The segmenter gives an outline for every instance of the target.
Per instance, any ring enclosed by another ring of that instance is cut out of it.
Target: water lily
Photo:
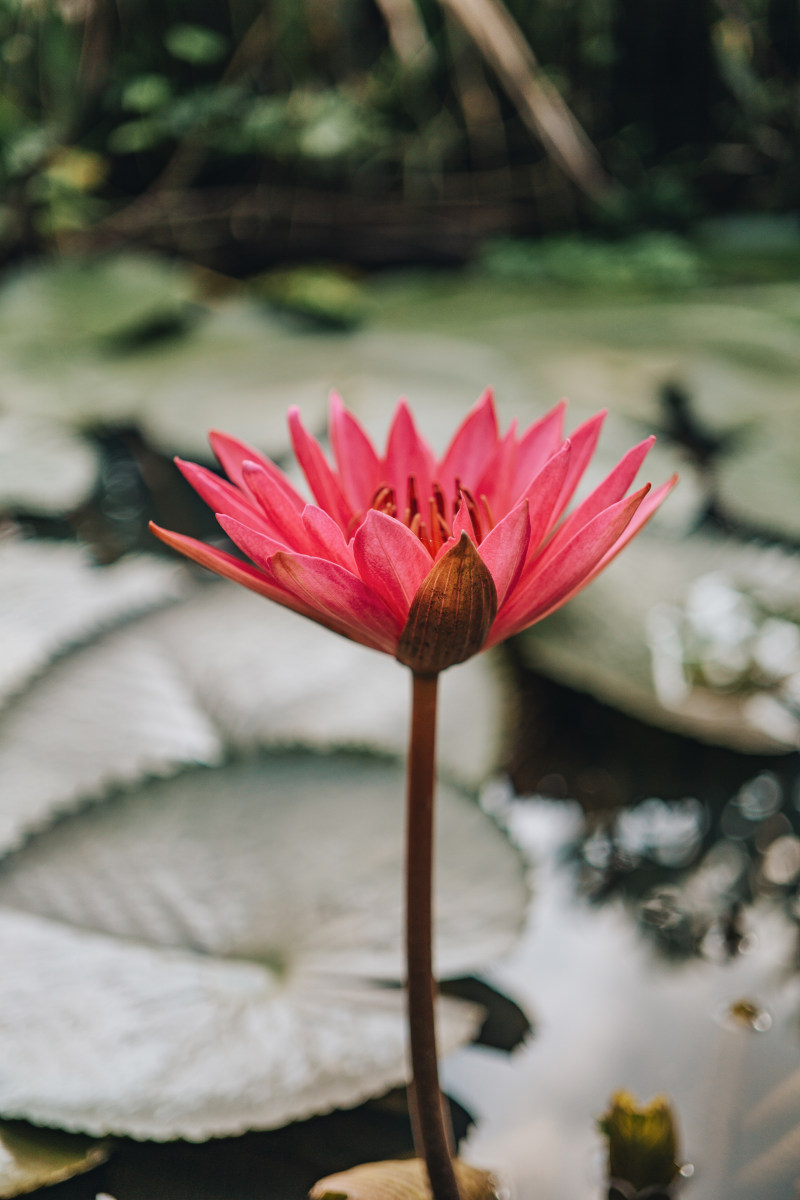
[[[157,536],[195,561],[356,641],[399,657],[413,668],[435,672],[499,642],[547,616],[590,582],[643,526],[673,486],[673,479],[652,492],[649,484],[626,495],[654,439],[649,437],[630,450],[602,483],[565,520],[561,519],[593,455],[605,413],[599,413],[563,439],[563,402],[519,435],[515,425],[501,436],[491,393],[486,392],[459,428],[440,460],[417,431],[407,403],[398,403],[383,456],[378,453],[355,417],[333,395],[329,431],[335,465],[331,466],[317,440],[304,428],[298,410],[290,410],[289,423],[294,450],[316,503],[307,503],[279,468],[256,451],[225,434],[211,433],[211,444],[230,482],[194,463],[177,463],[189,482],[216,513],[221,526],[250,562],[182,535],[154,527]],[[419,650],[408,646],[412,614],[418,628],[417,639],[448,643],[428,646],[428,662],[418,662]],[[442,595],[454,599],[455,631],[435,607]],[[471,629],[461,629],[466,597],[478,598]],[[419,611],[425,582],[429,591],[425,612]]]
[[[249,562],[185,536],[154,527],[158,537],[197,562],[356,641],[396,657],[413,672],[413,686],[407,781],[406,862],[406,981],[412,1084],[409,1095],[415,1138],[434,1200],[462,1200],[438,1080],[431,946],[435,745],[438,676],[440,672],[546,617],[591,581],[648,520],[676,481],[627,494],[654,438],[637,444],[569,516],[563,516],[593,455],[605,413],[599,413],[563,439],[563,402],[519,435],[515,424],[501,436],[491,393],[487,390],[458,429],[440,460],[417,431],[405,400],[398,403],[382,457],[337,395],[332,396],[329,429],[334,466],[292,408],[288,418],[295,454],[316,502],[309,505],[275,464],[228,435],[213,433],[210,442],[229,480],[190,462],[178,464],[191,485],[215,510],[219,523]]]

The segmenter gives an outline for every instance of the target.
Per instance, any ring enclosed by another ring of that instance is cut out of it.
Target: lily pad
[[[139,1138],[196,1140],[280,1124],[376,1095],[406,1078],[400,963],[403,772],[373,761],[344,758],[290,756],[193,771],[130,792],[55,825],[6,859],[0,871],[0,947],[9,983],[0,996],[0,1113],[94,1134],[127,1133]],[[437,839],[436,960],[441,976],[465,973],[508,951],[522,922],[527,894],[520,859],[503,834],[473,803],[451,789],[441,788]],[[480,1011],[462,1002],[441,1000],[439,1011],[443,1051],[467,1040],[480,1022]]]
[[[721,460],[717,469],[719,495],[724,512],[752,529],[762,529],[765,534],[788,538],[796,545],[800,539],[800,439],[797,430],[797,410],[775,411],[759,396],[750,432],[737,452]]]
[[[337,335],[296,332],[270,316],[255,304],[229,300],[197,325],[186,337],[115,362],[114,369],[130,392],[132,414],[154,446],[165,452],[208,457],[207,430],[221,427],[277,457],[290,447],[285,414],[291,404],[301,406],[311,427],[323,425],[329,388],[335,383],[343,345]]]
[[[8,278],[0,292],[0,346],[24,360],[47,357],[55,363],[79,350],[93,349],[104,350],[110,341],[135,334],[149,326],[177,320],[184,314],[193,290],[188,270],[173,261],[146,254],[121,254],[87,258],[62,258],[27,266]]]
[[[196,587],[194,594],[182,569],[136,559],[110,568],[89,568],[71,546],[55,548],[69,553],[49,558],[47,545],[11,542],[6,548],[32,551],[9,560],[4,596],[10,645],[6,695],[16,691],[15,703],[0,709],[0,850],[9,849],[57,815],[149,776],[167,776],[192,763],[215,764],[229,749],[303,746],[325,751],[348,746],[403,758],[408,743],[409,675],[394,660],[357,646],[271,603],[223,583]],[[443,675],[438,760],[444,776],[475,787],[496,765],[508,701],[498,657],[486,654]],[[147,582],[146,566],[153,565],[152,583],[169,583],[169,590],[139,596],[140,608],[174,598],[181,589],[190,594],[173,609],[138,617],[133,590],[113,591],[114,575],[127,566],[129,581]],[[74,605],[72,628],[64,598]]]
[[[224,740],[211,718],[198,703],[188,681],[151,641],[124,630],[52,663],[48,671],[0,713],[0,850],[8,851],[59,814],[105,796],[111,789],[152,776],[170,775],[186,764],[219,762],[224,756]]]
[[[142,556],[130,558],[110,567],[97,568],[79,548],[66,543],[24,541],[8,537],[0,540],[0,704],[22,687],[57,655],[127,617],[175,600],[180,590],[181,573],[169,564]]]
[[[404,756],[408,742],[409,674],[392,659],[351,643],[280,607],[242,590],[214,584],[172,613],[157,614],[141,623],[141,633],[160,647],[164,656],[175,664],[199,703],[232,745],[239,747],[308,745],[324,750],[345,746]],[[486,654],[442,674],[437,759],[446,776],[476,787],[496,766],[508,701],[499,659]]]
[[[694,583],[714,572],[752,593],[768,612],[771,608],[795,621],[800,583],[800,558],[722,538],[694,537],[677,542],[646,535],[631,545],[621,557],[566,608],[523,634],[520,640],[527,663],[535,669],[653,724],[704,740],[752,753],[771,753],[795,749],[800,741],[800,726],[788,708],[777,704],[771,686],[735,686],[734,680],[720,687],[685,680],[682,662],[669,656],[662,639],[664,619],[685,602]],[[677,686],[669,687],[673,675]]]
[[[99,1142],[53,1130],[36,1129],[21,1122],[0,1122],[0,1200],[32,1192],[41,1187],[56,1184],[91,1170],[105,1162],[109,1155],[110,1147],[107,1142]]]
[[[72,510],[85,501],[95,486],[98,473],[98,458],[89,442],[56,423],[15,414],[0,415],[0,511],[17,510],[48,515],[60,514]]]

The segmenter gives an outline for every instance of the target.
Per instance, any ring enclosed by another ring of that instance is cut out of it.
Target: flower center
[[[449,506],[441,487],[435,480],[431,486],[431,493],[426,502],[419,496],[416,478],[413,474],[408,477],[406,505],[402,509],[398,507],[395,489],[385,483],[378,488],[370,505],[371,508],[402,521],[420,540],[434,558],[441,547],[452,535],[452,522],[462,503],[467,507],[478,545],[494,525],[494,520],[486,496],[482,494],[478,503],[471,491],[463,486],[457,477],[455,484],[455,492],[452,502]]]

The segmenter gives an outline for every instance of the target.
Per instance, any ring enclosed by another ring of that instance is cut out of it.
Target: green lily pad
[[[187,269],[175,263],[145,254],[124,254],[87,258],[61,258],[30,266],[11,276],[0,291],[0,348],[10,348],[25,361],[46,357],[53,363],[87,349],[105,350],[110,341],[134,335],[148,326],[180,320],[193,293]]]
[[[141,613],[178,597],[182,578],[172,565],[142,556],[133,557],[107,568],[97,568],[78,547],[65,543],[20,540],[0,537],[0,704],[23,687],[55,657],[76,644],[119,622],[123,617]]]
[[[96,484],[99,463],[96,452],[89,442],[56,423],[15,414],[0,415],[0,511],[22,511],[50,515],[71,511],[87,499]]]
[[[0,713],[0,849],[9,849],[57,815],[105,795],[110,789],[152,776],[170,775],[190,763],[217,764],[229,748],[306,746],[325,751],[347,746],[403,758],[408,741],[408,673],[393,660],[342,639],[288,611],[227,584],[215,584],[160,615],[132,621],[124,611],[117,614],[118,629],[98,636],[71,653],[64,652]],[[503,682],[496,659],[488,654],[443,674],[438,760],[443,775],[475,787],[497,764],[505,707]],[[105,575],[97,572],[100,591]]]
[[[0,993],[0,1113],[92,1134],[122,1133],[141,1138],[194,1140],[278,1125],[381,1093],[407,1077],[401,988],[402,770],[369,759],[296,755],[237,762],[137,788],[54,825],[5,859],[0,871],[0,953],[10,985]],[[449,788],[439,789],[436,886],[436,961],[441,977],[462,975],[507,952],[519,931],[527,900],[521,860],[504,835],[473,802]],[[444,997],[439,1004],[440,1036],[444,1053],[471,1038],[482,1017],[476,1007]]]
[[[800,724],[792,714],[792,703],[782,704],[769,680],[758,686],[749,679],[713,687],[706,681],[688,678],[673,641],[673,612],[678,615],[696,581],[714,576],[753,595],[766,612],[773,611],[792,622],[799,619],[800,558],[722,538],[695,537],[677,541],[645,535],[634,542],[598,579],[563,609],[521,635],[520,644],[529,666],[641,719],[676,732],[751,753],[774,753],[796,749],[800,741]]]

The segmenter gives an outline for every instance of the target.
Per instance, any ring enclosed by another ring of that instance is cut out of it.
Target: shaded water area
[[[524,424],[567,393],[572,401],[572,425],[599,406],[611,410],[598,476],[641,436],[660,434],[648,477],[658,482],[678,468],[683,480],[674,500],[637,544],[564,615],[551,618],[495,657],[503,698],[489,713],[452,671],[452,692],[443,699],[442,772],[482,803],[519,853],[532,891],[519,942],[480,977],[497,993],[476,990],[454,957],[448,992],[489,1005],[482,1044],[463,1046],[445,1059],[444,1086],[455,1103],[463,1155],[495,1170],[518,1200],[592,1200],[605,1194],[602,1142],[595,1128],[612,1092],[668,1093],[678,1118],[683,1194],[698,1200],[788,1200],[800,1179],[800,619],[797,370],[800,368],[800,286],[774,285],[610,296],[494,279],[490,275],[406,275],[376,280],[366,291],[364,325],[340,334],[249,308],[240,294],[215,303],[142,349],[117,340],[37,363],[32,340],[14,358],[4,340],[0,305],[0,354],[11,364],[14,387],[0,396],[8,411],[57,415],[62,428],[92,447],[100,469],[94,487],[67,513],[6,501],[25,534],[84,542],[102,563],[129,551],[154,550],[144,530],[149,516],[203,538],[220,533],[169,465],[169,454],[205,455],[202,435],[218,424],[286,459],[282,420],[289,402],[302,404],[312,428],[323,428],[325,387],[339,387],[371,432],[382,437],[397,395],[408,394],[422,427],[438,443],[486,383],[496,387],[500,411]],[[411,1149],[409,1125],[401,1093],[287,1127],[196,1144],[119,1141],[107,1164],[46,1194],[73,1197],[274,1197],[295,1200],[322,1174]],[[402,729],[344,727],[310,700],[296,700],[299,715],[270,713],[283,746],[311,745],[317,755],[364,746],[383,758],[402,753]],[[224,674],[206,673],[223,697],[209,708],[234,755],[266,740],[246,705],[269,705],[268,658],[240,659],[267,679],[239,693]],[[56,885],[46,903],[13,883],[48,861],[47,829],[41,815],[16,832],[23,845],[0,871],[0,902],[50,917],[57,913]],[[336,684],[337,662],[300,662],[343,707],[395,710],[392,686],[404,700],[401,671],[388,683],[368,672]],[[258,959],[260,951],[197,937],[203,951]],[[138,767],[108,768],[111,789],[136,781]],[[366,769],[357,757],[334,769],[364,787]],[[292,647],[287,665],[273,664],[291,708]],[[51,813],[68,843],[72,798]],[[83,928],[107,928],[74,902],[70,919]],[[177,625],[133,626],[171,645]],[[194,748],[183,757],[211,763],[220,751]],[[48,390],[54,373],[64,384],[56,400]],[[197,698],[203,673],[185,676]],[[241,705],[225,726],[220,712]]]

